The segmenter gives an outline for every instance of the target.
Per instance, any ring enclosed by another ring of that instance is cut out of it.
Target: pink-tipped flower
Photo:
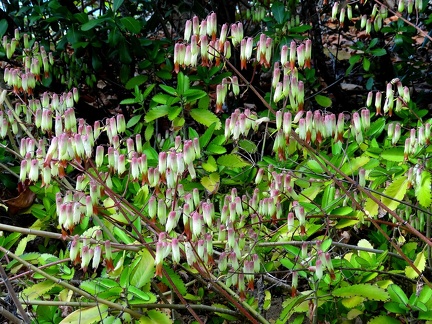
[[[184,65],[186,51],[186,47],[185,45],[180,43],[176,43],[174,49],[174,69],[176,73],[179,73],[180,69],[180,66]]]
[[[356,112],[354,112],[352,116],[353,124],[354,131],[357,133],[357,132],[361,132],[362,130],[361,126],[361,122],[359,114]]]
[[[298,65],[301,69],[302,68],[305,66],[305,46],[304,44],[300,44],[297,48],[297,59]]]
[[[289,212],[287,218],[287,230],[288,232],[292,232],[294,228],[294,214],[293,212]]]
[[[83,246],[81,252],[81,267],[84,272],[86,272],[92,256],[92,252],[90,250],[88,246]]]
[[[196,262],[196,257],[194,251],[190,242],[185,242],[185,252],[188,265],[192,267]]]
[[[399,0],[398,7],[398,12],[402,13],[404,11],[405,7],[405,0]]]
[[[240,42],[240,69],[242,70],[247,68],[246,50],[246,46],[247,42],[246,39],[242,39]]]
[[[273,40],[269,37],[267,37],[265,45],[265,60],[264,64],[267,68],[270,67],[271,60],[271,56],[273,51]]]
[[[77,264],[80,260],[79,251],[80,253],[80,245],[79,236],[77,235],[75,235],[72,242],[71,241],[70,252],[70,257],[71,261],[73,264]]]
[[[344,26],[344,22],[345,18],[346,10],[345,8],[341,8],[339,18],[339,22],[341,27],[343,28]]]
[[[200,38],[201,43],[200,48],[202,64],[204,66],[209,66],[209,44],[207,35],[204,35],[200,36]]]
[[[273,99],[275,103],[279,102],[282,98],[283,100],[283,91],[282,93],[283,86],[282,82],[278,82],[276,86],[274,94]]]
[[[288,60],[288,47],[287,45],[283,45],[281,49],[281,61],[280,59],[282,67],[286,67]]]
[[[226,92],[224,87],[222,84],[218,84],[216,88],[216,113],[220,113],[223,112],[223,108],[222,107],[225,100],[226,94]]]
[[[315,268],[315,273],[319,281],[320,280],[321,280],[323,276],[323,265],[321,260],[317,258]]]
[[[95,269],[99,266],[100,263],[102,250],[100,245],[97,245],[94,249],[93,259],[92,264],[92,268]]]
[[[366,102],[366,106],[368,107],[371,107],[373,99],[373,93],[371,90],[368,94]]]
[[[414,0],[408,0],[407,5],[407,10],[408,14],[412,14],[413,13],[414,5]]]
[[[185,24],[184,37],[184,41],[189,42],[192,32],[192,22],[191,20],[187,20]]]
[[[382,98],[382,94],[379,90],[376,94],[375,99],[375,103],[376,115],[381,115],[381,106]]]
[[[332,7],[332,11],[331,16],[332,20],[336,20],[337,15],[339,7],[339,2],[335,1]]]
[[[279,62],[275,62],[273,70],[272,85],[273,88],[277,88],[276,87],[280,80],[280,77],[281,71],[279,67]]]
[[[223,272],[227,269],[228,263],[228,256],[226,252],[221,252],[220,257],[219,255],[218,266],[219,271]]]

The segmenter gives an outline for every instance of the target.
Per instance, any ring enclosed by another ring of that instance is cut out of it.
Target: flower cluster
[[[5,35],[3,38],[2,44],[6,51],[6,55],[9,60],[12,57],[16,50],[21,40],[23,41],[23,66],[19,68],[13,67],[6,67],[4,71],[4,79],[5,83],[13,88],[13,92],[17,94],[22,93],[33,94],[33,90],[36,86],[36,82],[41,81],[42,72],[45,78],[49,76],[50,68],[54,63],[54,61],[52,53],[47,53],[42,45],[40,47],[38,42],[34,42],[32,47],[30,47],[29,38],[27,34],[24,34],[22,38],[18,30],[15,30],[15,37],[10,40]]]
[[[92,261],[91,266],[95,271],[103,259],[108,271],[109,272],[114,270],[110,241],[101,242],[103,238],[102,231],[97,227],[93,227],[86,231],[86,233],[91,233],[91,235],[84,234],[81,236],[75,235],[70,245],[70,259],[75,264],[81,264],[81,268],[85,273],[90,265],[90,261]],[[98,242],[94,244],[90,243],[91,238]]]
[[[397,113],[398,112],[403,109],[407,109],[408,105],[410,101],[410,91],[408,87],[402,85],[401,81],[397,77],[387,84],[385,95],[384,106],[382,106],[382,93],[378,91],[375,95],[375,99],[374,104],[376,111],[377,115],[387,114],[391,117],[394,109]],[[369,92],[366,103],[366,107],[371,107],[373,99],[373,92]]]
[[[228,58],[231,56],[231,43],[227,40],[228,28],[227,24],[223,25],[217,39],[217,18],[215,13],[211,13],[207,18],[199,22],[199,18],[195,16],[190,20],[186,21],[184,36],[184,40],[187,44],[181,43],[176,43],[174,50],[174,65],[176,73],[180,72],[180,67],[185,67],[190,66],[195,68],[198,63],[198,54],[201,58],[201,64],[204,66],[209,66],[213,64],[220,65],[221,54]],[[240,26],[236,25],[231,27],[231,32],[233,39],[233,44],[240,34],[242,38],[243,30],[240,22]]]

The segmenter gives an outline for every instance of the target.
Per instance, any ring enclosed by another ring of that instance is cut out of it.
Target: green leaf
[[[305,24],[306,25],[302,25],[293,27],[292,26],[289,30],[290,33],[303,33],[311,29],[312,27],[312,26]]]
[[[131,285],[127,287],[128,294],[129,293],[140,299],[144,301],[149,301],[150,299],[150,295],[145,292],[137,288],[132,285]]]
[[[168,267],[164,266],[167,275],[172,281],[174,285],[179,291],[182,296],[185,296],[187,292],[187,288],[184,282],[180,276],[172,267]],[[173,288],[171,284],[167,279],[166,277],[162,277],[160,281],[172,289]]]
[[[154,123],[149,123],[151,124],[148,124],[145,130],[144,137],[147,142],[152,138],[154,131]]]
[[[190,112],[191,117],[196,121],[199,123],[204,125],[208,127],[212,125],[214,123],[216,123],[215,129],[218,130],[221,128],[221,123],[218,117],[212,112],[208,110],[204,109],[192,109]]]
[[[395,147],[393,148],[385,149],[381,154],[381,158],[382,158],[388,161],[397,162],[403,162],[404,160],[404,148],[402,147]]]
[[[285,7],[283,3],[279,2],[274,2],[271,7],[271,9],[273,16],[278,24],[282,24],[284,22],[285,12]]]
[[[162,117],[167,115],[169,111],[169,107],[165,105],[161,105],[153,108],[148,111],[145,117],[145,121],[148,122],[150,122],[154,120]]]
[[[371,126],[369,130],[367,131],[366,136],[367,137],[375,137],[379,136],[384,129],[386,124],[386,120],[383,116],[382,118],[380,118],[371,124]]]
[[[226,153],[226,148],[223,146],[210,143],[207,147],[206,150],[208,153],[213,154],[222,154]]]
[[[222,318],[227,320],[230,321],[234,321],[238,319],[237,317],[225,313],[217,312],[215,310],[215,314]],[[229,307],[225,306],[227,305],[219,304],[212,304],[212,308],[213,307],[217,309],[225,309],[229,310]]]
[[[244,139],[240,139],[238,143],[239,147],[243,149],[245,151],[250,154],[252,154],[256,153],[258,148],[257,147],[255,143],[249,140]]]
[[[391,210],[395,210],[398,206],[400,202],[404,197],[406,193],[408,185],[408,181],[406,176],[401,176],[397,178],[385,189],[383,194],[391,198],[388,198],[384,196],[381,197],[381,202],[385,205]],[[395,200],[392,199],[397,199]]]
[[[431,204],[432,203],[431,190],[431,176],[429,171],[423,170],[421,173],[421,182],[420,184],[416,184],[415,189],[415,194],[421,206],[428,208]]]
[[[159,85],[164,91],[173,96],[178,96],[177,91],[176,89],[170,86],[165,85],[161,84],[162,85]]]
[[[197,131],[191,127],[189,127],[188,130],[188,135],[189,139],[199,138],[199,135]]]
[[[210,98],[207,94],[207,96],[205,96],[200,99],[199,98],[198,105],[198,109],[208,109],[210,104]]]
[[[363,68],[365,71],[369,71],[370,65],[371,63],[369,59],[365,57],[364,56],[363,63]]]
[[[214,123],[210,125],[204,133],[199,139],[200,148],[203,149],[206,147],[210,140],[212,136],[216,126],[216,123]]]
[[[134,86],[139,86],[146,82],[148,80],[148,76],[146,75],[139,75],[132,78],[126,83],[125,88],[129,90],[133,89],[136,87]]]
[[[422,250],[422,252],[418,253],[413,263],[416,268],[420,271],[420,273],[424,271],[426,266],[426,261],[425,254]],[[410,279],[415,279],[419,276],[417,272],[415,271],[413,267],[409,266],[408,265],[405,269],[405,275]]]
[[[2,38],[6,32],[8,27],[8,23],[6,19],[2,19],[1,21],[0,19],[0,38]]]
[[[379,48],[371,50],[371,53],[375,56],[382,56],[387,54],[386,50],[383,48]]]
[[[352,207],[346,206],[341,206],[343,207],[339,207],[333,210],[332,210],[331,214],[333,215],[337,215],[344,216],[351,214],[353,211]]]
[[[361,55],[357,54],[353,55],[349,58],[349,62],[352,66],[353,65],[355,64],[361,60]]]
[[[136,257],[131,267],[132,269],[130,275],[130,285],[135,286],[133,287],[140,288],[151,281],[154,275],[155,269],[154,260],[149,251],[144,248]]]
[[[70,314],[59,323],[64,324],[87,323],[89,324],[94,323],[98,323],[108,316],[108,311],[109,307],[104,304],[98,304],[98,306],[91,307],[87,308],[80,308]]]
[[[331,106],[332,104],[332,102],[330,98],[326,96],[320,95],[316,95],[315,98],[316,102],[321,106],[326,108]]]
[[[224,166],[230,168],[240,168],[248,166],[250,166],[250,163],[243,160],[240,156],[233,154],[228,154],[221,156],[217,159],[217,163],[222,166]]]
[[[323,174],[324,172],[320,164],[315,160],[310,159],[310,160],[307,161],[306,164],[313,172],[319,175]]]
[[[168,71],[164,70],[159,70],[155,72],[156,76],[157,76],[162,79],[165,80],[170,80],[172,77],[172,73]]]
[[[397,319],[393,317],[385,315],[381,315],[373,318],[369,321],[368,320],[368,324],[400,324],[400,321]]]
[[[396,314],[405,314],[407,313],[407,309],[403,305],[396,302],[392,302],[384,304],[384,307],[388,312]]]
[[[139,21],[132,17],[124,17],[120,19],[120,21],[125,28],[130,32],[136,34],[140,32],[141,30],[141,24]]]
[[[189,102],[193,102],[199,99],[203,98],[208,95],[207,94],[205,91],[197,89],[187,89],[189,90],[185,91],[184,95]]]
[[[347,297],[360,296],[372,300],[380,301],[384,301],[389,298],[389,294],[385,290],[373,285],[367,284],[358,284],[356,285],[351,285],[341,288],[337,288],[333,290],[332,295],[338,297]]]
[[[369,162],[370,158],[366,156],[359,156],[359,157],[352,159],[351,159],[347,162],[345,162],[341,168],[341,171],[346,174],[348,175],[352,175],[354,173],[361,167]]]
[[[395,284],[392,284],[388,286],[387,290],[392,301],[398,304],[402,304],[407,305],[408,303],[408,298],[405,293],[399,286]]]
[[[124,0],[113,0],[113,11],[115,12],[119,9],[122,4],[123,4]]]
[[[296,310],[297,306],[307,299],[310,296],[307,294],[302,294],[292,298],[287,298],[283,303],[283,307],[278,319],[275,323],[278,324],[282,324],[289,323],[289,321],[288,321],[292,315]]]
[[[142,119],[142,115],[135,115],[137,116],[133,116],[127,123],[127,128],[133,127],[134,126]]]
[[[178,106],[171,106],[168,113],[168,119],[171,121],[178,117],[178,115],[182,112],[182,108]]]
[[[81,29],[82,31],[86,31],[90,30],[104,22],[107,19],[105,18],[97,18],[99,19],[94,19],[90,20],[82,25],[81,24]]]

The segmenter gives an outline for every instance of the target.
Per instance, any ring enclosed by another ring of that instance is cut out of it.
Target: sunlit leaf
[[[384,191],[384,195],[388,196],[390,198],[388,198],[384,196],[381,197],[381,202],[385,205],[391,210],[395,210],[398,206],[400,202],[404,197],[406,193],[408,184],[408,181],[406,176],[400,176],[393,181]]]
[[[420,272],[421,273],[425,270],[426,264],[426,260],[425,253],[423,252],[421,252],[417,254],[416,258],[413,263],[414,265]],[[418,277],[419,275],[414,269],[413,267],[409,266],[408,265],[405,269],[405,275],[410,279],[414,279]]]
[[[59,323],[62,324],[66,324],[71,323],[69,324],[82,323],[88,323],[88,324],[101,322],[105,318],[108,316],[108,305],[100,304],[97,306],[86,308],[81,308],[75,311],[70,314]]]
[[[45,281],[34,284],[24,289],[20,294],[22,299],[27,300],[37,299],[38,298],[49,291],[56,285],[53,281],[49,280],[45,280]]]
[[[139,319],[139,323],[142,324],[171,324],[173,323],[171,319],[165,314],[159,311],[155,310],[150,310],[146,312],[146,315],[148,316],[144,316]]]
[[[415,194],[421,206],[426,207],[426,208],[430,206],[432,202],[431,191],[431,176],[429,171],[425,170],[424,169],[421,173],[421,183],[415,185]]]
[[[208,110],[204,109],[192,109],[190,112],[191,117],[196,121],[199,123],[204,125],[208,127],[214,123],[216,123],[215,129],[218,130],[221,128],[221,123],[218,117],[212,112]]]
[[[367,284],[357,284],[355,285],[350,285],[345,287],[337,288],[333,290],[332,295],[338,297],[349,297],[358,296],[373,300],[380,301],[384,301],[389,298],[389,294],[385,290],[373,285]]]
[[[133,263],[130,275],[130,285],[131,285],[137,288],[140,288],[149,282],[154,275],[155,269],[154,260],[150,253],[147,249],[143,249],[142,251],[137,254],[136,258]]]
[[[239,156],[235,154],[227,154],[222,156],[221,156],[216,160],[219,165],[231,168],[240,168],[251,165]]]
[[[217,173],[212,173],[208,176],[204,177],[201,179],[201,183],[208,192],[210,194],[214,194],[218,190],[220,183],[220,175]]]

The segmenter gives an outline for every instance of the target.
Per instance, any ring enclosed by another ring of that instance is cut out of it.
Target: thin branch
[[[21,315],[25,323],[31,323],[31,321],[28,315],[24,309],[16,294],[4,269],[2,264],[0,262],[0,274],[3,279],[3,280],[8,291],[9,295],[14,303],[18,311]]]
[[[133,317],[137,319],[141,318],[143,314],[135,311],[120,304],[109,301],[90,294],[68,283],[49,274],[35,266],[24,260],[18,256],[4,248],[5,247],[0,246],[0,251],[7,254],[10,257],[16,260],[21,264],[39,274],[48,280],[50,280],[61,286],[74,292],[77,294],[89,299],[108,306],[109,307],[129,314]]]

